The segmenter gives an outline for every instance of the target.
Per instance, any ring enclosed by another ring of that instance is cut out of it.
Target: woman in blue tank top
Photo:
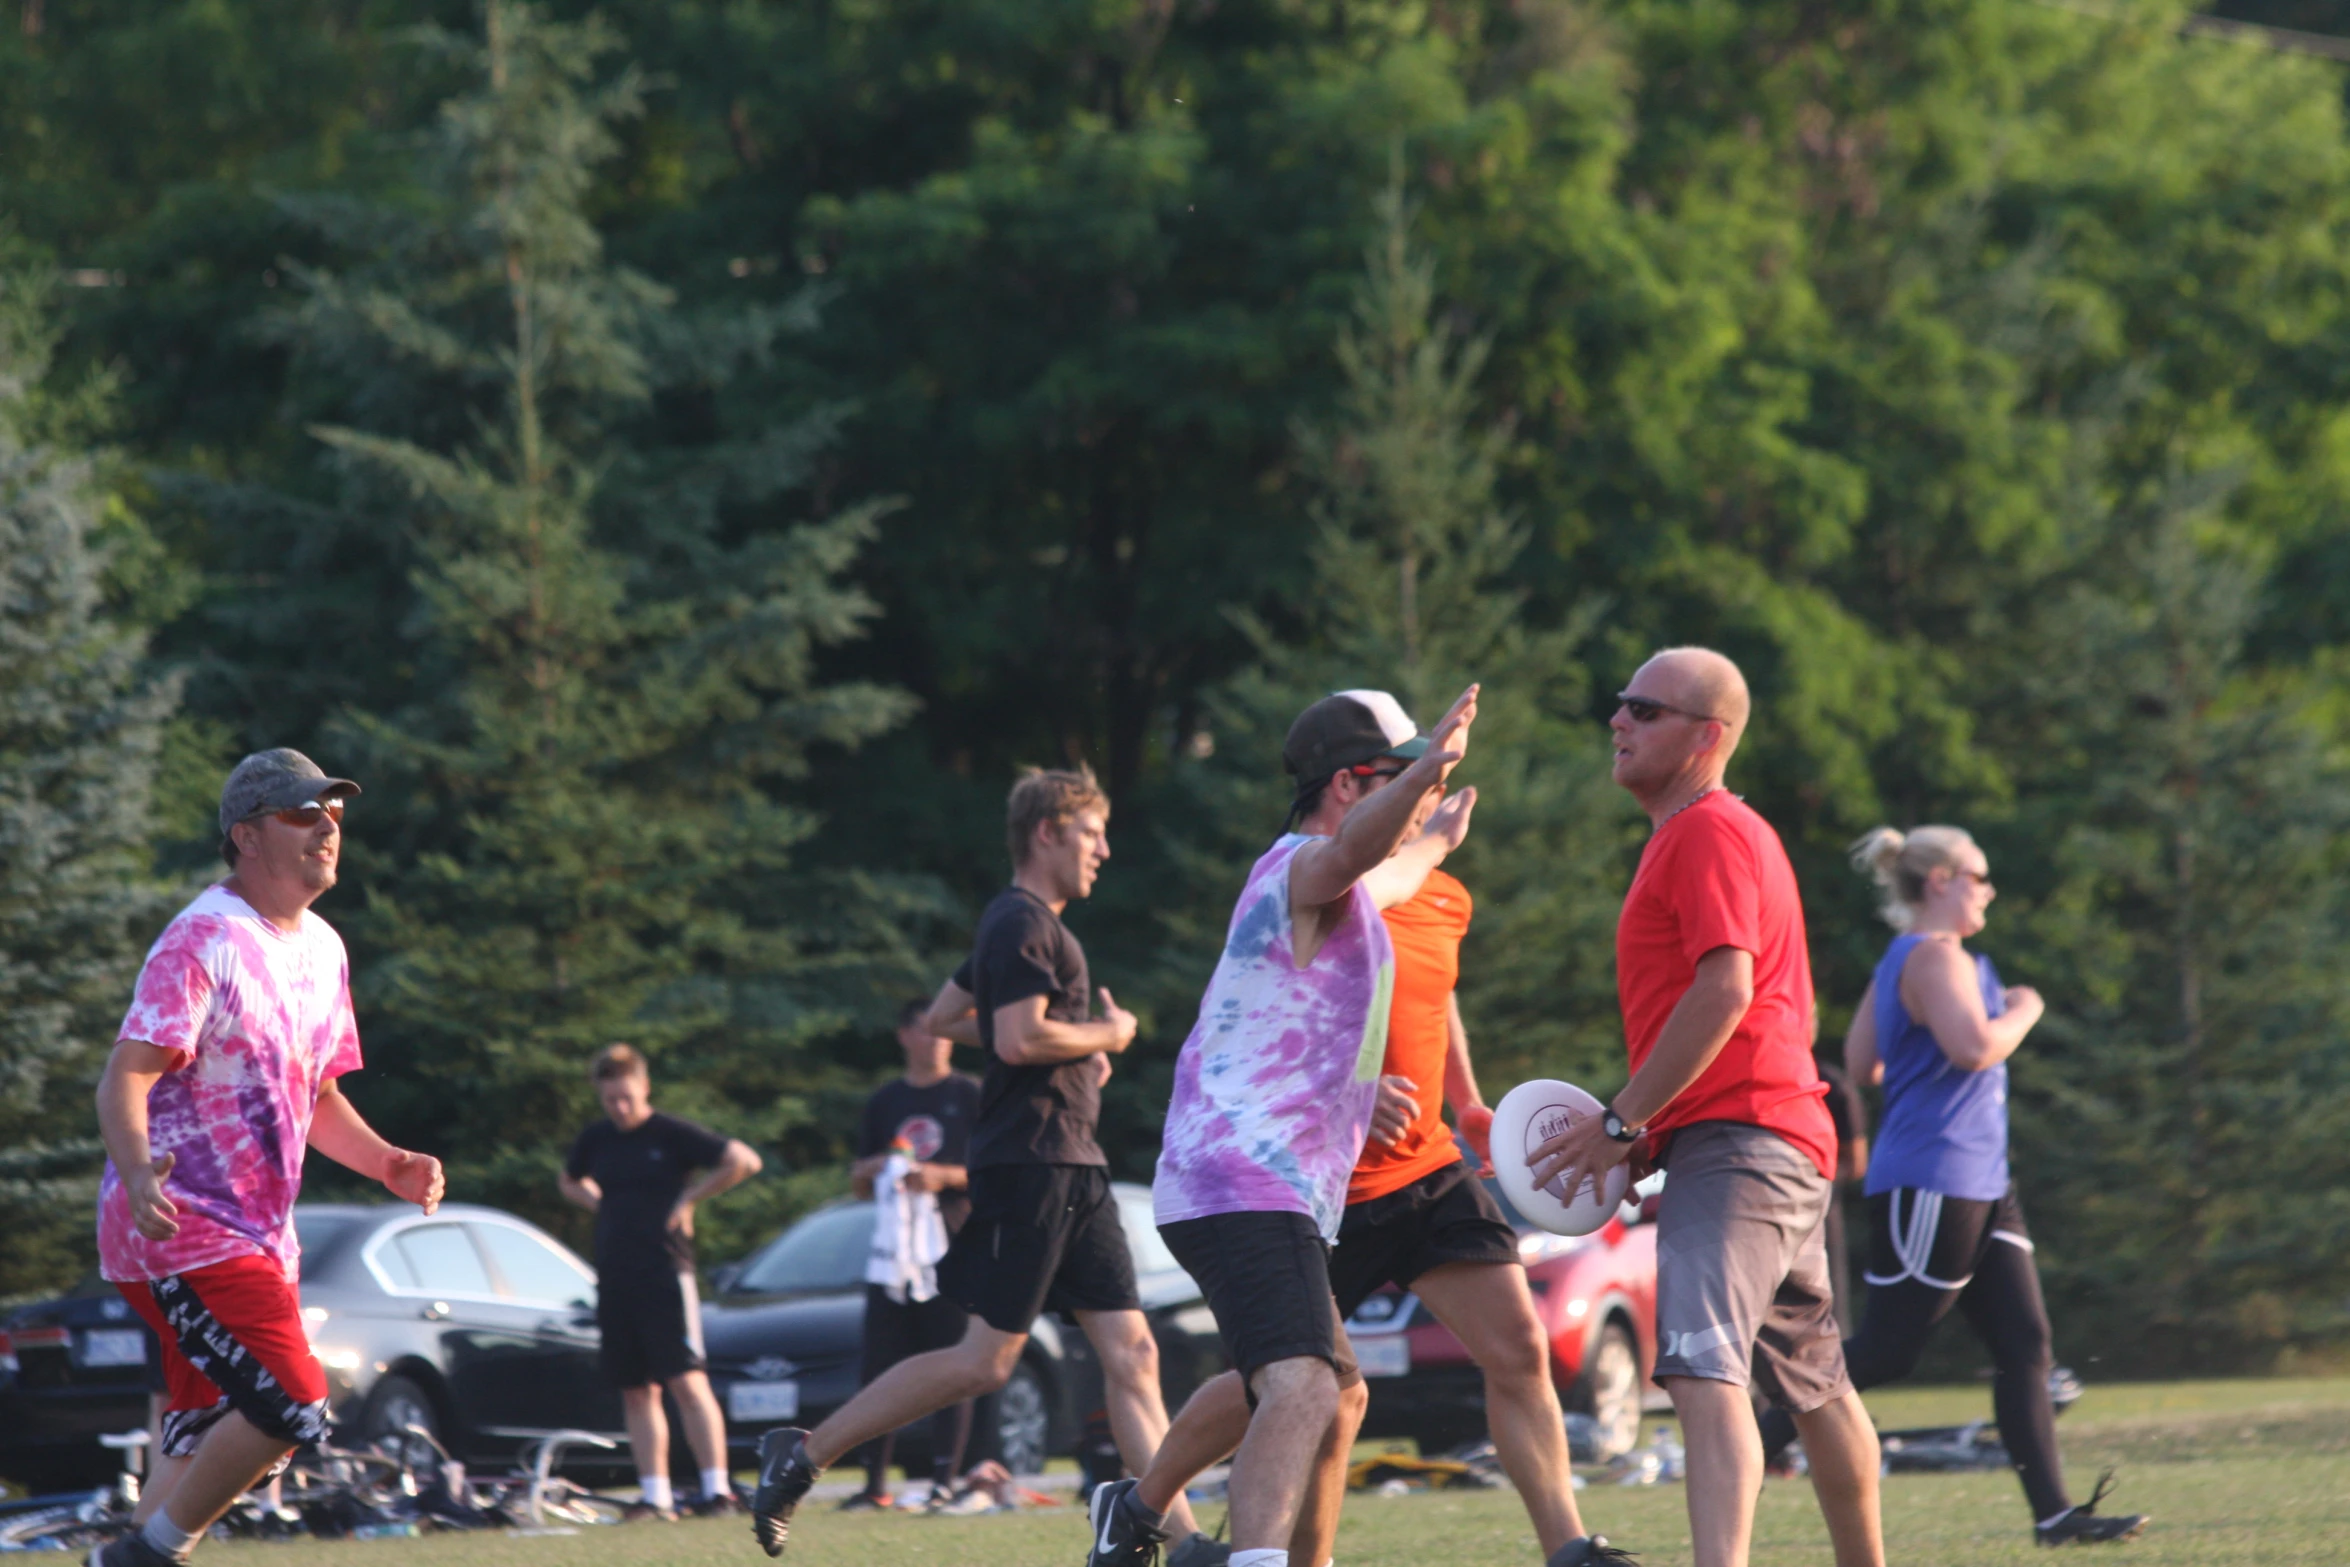
[[[2142,1529],[2144,1517],[2096,1515],[2097,1495],[2076,1508],[2065,1493],[2050,1394],[2051,1335],[2033,1254],[2008,1161],[2007,1062],[2043,1014],[2043,1000],[2029,987],[2004,988],[1988,958],[1968,953],[1963,942],[1983,929],[1994,892],[1983,850],[1961,828],[1927,825],[1907,834],[1880,827],[1854,845],[1853,860],[1884,889],[1883,916],[1898,930],[1858,1007],[1846,1041],[1846,1065],[1853,1084],[1882,1083],[1884,1109],[1864,1183],[1872,1220],[1865,1314],[1846,1348],[1849,1374],[1859,1389],[1898,1379],[1912,1372],[1936,1324],[1956,1305],[1994,1355],[1996,1418],[2045,1544],[2120,1540]]]

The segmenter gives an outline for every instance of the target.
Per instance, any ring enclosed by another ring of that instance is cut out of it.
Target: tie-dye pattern
[[[1291,833],[1255,863],[1236,907],[1224,949],[1179,1060],[1154,1190],[1155,1219],[1161,1225],[1230,1212],[1274,1211],[1304,1214],[1335,1244],[1349,1181],[1370,1124],[1392,993],[1393,959],[1389,936],[1367,890],[1355,886],[1344,915],[1303,970],[1295,964],[1287,879],[1295,854],[1314,839]]]
[[[289,935],[272,926],[239,896],[216,884],[174,918],[146,957],[119,1039],[148,1042],[179,1057],[148,1095],[149,1137],[154,1152],[176,1157],[163,1189],[178,1211],[178,1234],[160,1242],[140,1236],[131,1222],[126,1192],[111,1161],[103,1177],[97,1216],[101,1271],[109,1281],[159,1280],[243,1255],[267,1255],[296,1277],[300,1252],[290,1218],[321,1083],[361,1067],[344,943],[324,920],[306,912],[299,933]]]

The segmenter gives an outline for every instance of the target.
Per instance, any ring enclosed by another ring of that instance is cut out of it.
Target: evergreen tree
[[[2032,1215],[2050,1288],[2073,1307],[2073,1333],[2138,1344],[2125,1358],[2151,1365],[2271,1366],[2282,1351],[2317,1348],[2340,1334],[2350,1266],[2350,998],[2339,959],[2350,925],[2342,878],[2350,828],[2350,783],[2311,703],[2321,688],[2260,673],[2245,652],[2258,607],[2258,571],[2233,551],[2197,540],[2194,515],[2172,509],[2056,604],[2040,634],[2020,753],[2043,759],[2027,771],[2016,820],[1987,834],[2003,877],[2026,896],[1991,932],[2016,981],[2041,985],[2051,1013],[2015,1060],[2017,1159],[2028,1192],[2046,1193]]]
[[[1399,175],[1377,199],[1375,232],[1350,318],[1335,341],[1343,388],[1330,418],[1297,429],[1301,466],[1314,487],[1312,573],[1299,626],[1284,629],[1241,615],[1258,660],[1207,704],[1213,755],[1188,771],[1213,834],[1187,842],[1180,861],[1197,896],[1169,919],[1179,962],[1163,980],[1157,1016],[1170,1042],[1190,1020],[1246,867],[1276,833],[1290,799],[1278,761],[1283,734],[1300,709],[1335,689],[1389,688],[1416,715],[1429,722],[1472,680],[1483,683],[1474,750],[1455,782],[1480,790],[1470,841],[1448,866],[1471,890],[1477,913],[1463,954],[1462,1007],[1491,1096],[1538,1069],[1600,1084],[1622,1076],[1621,1036],[1612,981],[1613,930],[1635,815],[1608,777],[1605,732],[1583,716],[1592,700],[1580,654],[1595,614],[1587,607],[1552,626],[1534,625],[1512,580],[1528,547],[1528,528],[1495,500],[1496,462],[1506,431],[1479,419],[1476,386],[1489,346],[1451,327],[1436,297],[1433,258],[1415,243]]]
[[[362,1018],[390,1082],[361,1089],[389,1129],[452,1158],[452,1191],[546,1213],[553,1161],[592,1103],[584,1068],[593,1049],[626,1038],[651,1055],[663,1100],[770,1146],[807,1121],[825,1073],[805,1047],[875,1000],[861,978],[906,967],[896,930],[870,899],[833,898],[792,878],[791,854],[817,822],[781,795],[816,746],[854,744],[900,720],[908,704],[891,691],[818,680],[817,653],[858,631],[871,605],[837,580],[875,530],[877,504],[791,527],[777,513],[828,421],[667,452],[642,434],[670,387],[707,391],[729,360],[767,351],[785,316],[702,324],[677,319],[668,293],[606,260],[584,202],[642,88],[632,70],[597,79],[615,39],[597,23],[558,23],[513,0],[488,0],[480,39],[432,33],[430,47],[469,82],[440,115],[425,215],[392,231],[384,265],[359,276],[306,273],[307,302],[288,329],[311,353],[338,355],[354,385],[444,386],[466,411],[438,442],[335,424],[316,433],[352,465],[353,495],[416,549],[413,699],[394,712],[349,714],[340,753],[393,809],[352,815],[354,879],[366,886]],[[722,1217],[743,1230],[765,1215],[740,1201]]]
[[[51,264],[0,228],[0,1235],[0,1296],[67,1283],[84,1264],[100,1154],[87,1093],[124,1008],[140,956],[168,913],[168,893],[153,877],[148,847],[156,770],[178,687],[144,669],[144,636],[118,618],[109,603],[108,494],[92,457],[58,444],[70,410],[39,392],[50,358]]]

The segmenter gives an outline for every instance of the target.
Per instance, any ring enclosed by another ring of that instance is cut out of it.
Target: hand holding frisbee
[[[1537,1166],[1555,1163],[1557,1140],[1589,1123],[1601,1143],[1612,1150],[1622,1148],[1596,1131],[1603,1106],[1580,1087],[1557,1080],[1535,1079],[1513,1088],[1493,1111],[1490,1135],[1491,1158],[1503,1190],[1520,1213],[1542,1228],[1561,1235],[1580,1236],[1600,1228],[1621,1203],[1629,1176],[1620,1151],[1610,1167],[1587,1173],[1570,1192],[1561,1169],[1546,1180],[1537,1181]]]

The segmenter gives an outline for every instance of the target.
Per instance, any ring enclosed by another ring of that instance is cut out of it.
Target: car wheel
[[[395,1374],[382,1377],[369,1394],[358,1425],[361,1444],[373,1447],[423,1473],[433,1473],[445,1448],[440,1418],[429,1393],[413,1379]]]
[[[1570,1396],[1570,1406],[1593,1417],[1594,1431],[1595,1460],[1604,1461],[1629,1450],[1638,1442],[1641,1411],[1640,1377],[1637,1350],[1630,1332],[1619,1321],[1607,1322],[1591,1349]]]
[[[1042,1378],[1033,1367],[1023,1364],[1016,1368],[997,1396],[998,1431],[1002,1464],[1015,1475],[1033,1475],[1043,1472],[1048,1456],[1051,1423],[1049,1398]]]

